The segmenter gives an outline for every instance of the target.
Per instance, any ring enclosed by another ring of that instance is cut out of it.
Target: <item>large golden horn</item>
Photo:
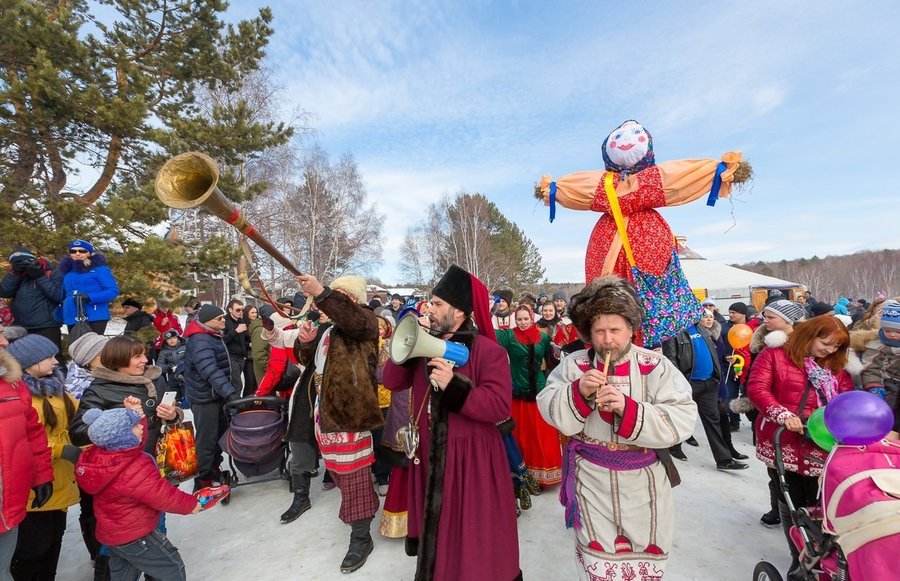
[[[199,152],[188,152],[171,158],[160,168],[155,181],[156,194],[163,203],[169,207],[177,209],[187,209],[202,205],[208,212],[230,224],[256,243],[259,247],[296,276],[302,272],[279,251],[248,222],[241,212],[224,196],[217,186],[219,172],[217,164],[211,157]]]

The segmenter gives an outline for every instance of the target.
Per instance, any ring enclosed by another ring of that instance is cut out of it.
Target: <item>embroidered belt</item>
[[[580,441],[588,445],[601,446],[612,452],[623,451],[635,451],[645,453],[649,451],[650,449],[623,443],[609,442],[595,439],[585,436],[584,433],[573,436],[573,439]]]
[[[658,461],[656,451],[629,445],[610,442],[594,441],[598,443],[590,443],[580,440],[577,436],[568,442],[564,450],[562,484],[560,491],[560,501],[565,508],[566,528],[581,528],[578,504],[576,496],[576,461],[579,457],[595,465],[611,470],[624,471],[641,469],[652,465]]]

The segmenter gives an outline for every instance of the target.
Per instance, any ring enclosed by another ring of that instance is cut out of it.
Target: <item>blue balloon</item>
[[[866,445],[882,440],[891,430],[894,422],[893,413],[888,404],[876,395],[863,391],[853,391],[840,394],[827,404],[824,413],[825,425],[838,443],[848,445]]]

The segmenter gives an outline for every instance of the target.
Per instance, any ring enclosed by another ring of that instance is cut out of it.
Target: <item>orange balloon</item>
[[[752,340],[753,331],[747,324],[736,324],[728,331],[728,340],[730,345],[735,349],[739,349],[748,346]]]

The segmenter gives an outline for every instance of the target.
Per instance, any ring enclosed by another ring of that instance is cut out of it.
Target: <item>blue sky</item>
[[[399,251],[407,227],[421,220],[428,204],[459,190],[484,193],[537,244],[549,281],[582,281],[585,245],[598,214],[560,209],[552,225],[546,208],[532,198],[533,186],[543,172],[557,175],[602,167],[601,144],[605,136],[625,119],[638,119],[653,134],[656,160],[716,157],[729,150],[741,150],[754,167],[756,178],[748,190],[709,209],[702,201],[661,211],[676,233],[686,235],[690,247],[708,258],[736,262],[844,254],[863,249],[900,247],[900,223],[893,142],[900,120],[900,4],[893,2],[495,2],[301,2],[285,0],[268,3],[275,15],[275,34],[268,54],[277,80],[284,86],[285,112],[298,107],[310,112],[319,143],[334,157],[348,150],[356,157],[371,197],[386,216],[383,264],[374,272],[388,283],[398,279]],[[244,18],[256,11],[252,2],[233,2],[228,18]]]

